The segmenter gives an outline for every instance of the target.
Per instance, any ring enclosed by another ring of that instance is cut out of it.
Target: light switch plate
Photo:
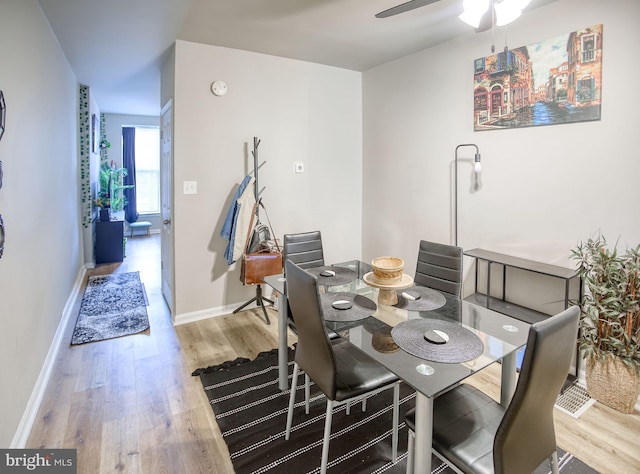
[[[294,165],[294,169],[295,173],[303,173],[304,171],[304,164],[301,162],[295,162]]]
[[[184,181],[183,184],[183,194],[197,194],[197,181]]]

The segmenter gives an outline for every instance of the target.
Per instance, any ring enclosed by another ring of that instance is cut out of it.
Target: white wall
[[[0,144],[0,159],[3,164],[4,180],[0,195],[0,209],[6,228],[6,241],[4,254],[0,260],[0,316],[3,322],[0,337],[0,379],[2,383],[0,394],[0,446],[10,447],[33,391],[40,388],[36,384],[83,261],[82,254],[77,127],[78,123],[78,84],[36,0],[2,2],[0,17],[0,42],[3,46],[0,82],[7,103],[6,130]]]
[[[640,107],[640,96],[634,92],[633,81],[640,73],[635,44],[628,32],[635,31],[640,13],[640,1],[622,0],[613,3],[594,0],[562,0],[526,13],[508,29],[508,43],[513,49],[596,24],[603,23],[603,87],[602,120],[594,122],[480,132],[473,132],[473,60],[490,54],[491,32],[473,34],[372,69],[363,74],[364,132],[363,257],[391,254],[403,257],[413,272],[419,239],[448,243],[453,242],[452,219],[453,160],[456,145],[475,142],[480,148],[483,166],[480,190],[471,191],[471,164],[459,162],[459,244],[466,249],[480,247],[563,266],[575,266],[568,258],[570,247],[601,230],[612,243],[620,236],[622,248],[640,243],[639,188],[640,152],[634,142],[639,128],[634,111]],[[557,285],[541,286],[532,303],[545,312],[562,297]],[[473,149],[461,150],[460,157],[473,160]],[[496,48],[504,46],[504,34],[498,29]]]
[[[255,287],[243,287],[239,280],[240,264],[229,268],[223,256],[227,241],[218,236],[236,187],[253,166],[251,151],[254,136],[260,137],[259,160],[268,162],[259,173],[260,188],[266,187],[263,197],[276,234],[281,238],[283,234],[321,229],[327,261],[346,260],[360,255],[362,192],[361,73],[260,54],[181,41],[177,41],[175,47],[174,132],[174,202],[173,217],[175,246],[176,316],[216,308],[233,308],[255,295]],[[228,94],[217,98],[209,90],[210,85],[215,79],[227,82]],[[182,192],[183,181],[197,181],[198,195],[186,195]],[[294,174],[294,162],[304,162],[304,174]]]

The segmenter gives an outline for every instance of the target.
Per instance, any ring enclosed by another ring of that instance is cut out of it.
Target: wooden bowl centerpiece
[[[402,259],[397,257],[384,256],[375,258],[372,261],[372,267],[375,281],[380,284],[388,285],[400,282],[403,274],[404,262]]]

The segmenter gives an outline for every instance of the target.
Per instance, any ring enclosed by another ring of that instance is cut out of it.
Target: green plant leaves
[[[133,188],[133,185],[124,185],[123,182],[124,177],[127,176],[127,168],[117,168],[109,166],[105,161],[101,166],[99,179],[100,183],[100,190],[98,194],[98,198],[95,203],[100,207],[109,206],[115,211],[122,211],[126,205],[126,199],[123,192],[124,189]]]
[[[583,280],[585,290],[581,303],[582,314],[580,327],[581,331],[579,344],[586,357],[605,358],[608,354],[622,358],[626,364],[640,368],[640,245],[625,252],[618,252],[617,245],[610,249],[603,235],[599,235],[584,242],[580,242],[571,252],[571,258],[578,262],[578,271]]]

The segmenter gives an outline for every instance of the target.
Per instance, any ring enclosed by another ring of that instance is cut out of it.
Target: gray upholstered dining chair
[[[461,247],[421,240],[420,243],[414,282],[419,285],[431,288],[460,297],[462,292],[463,266],[463,251]]]
[[[577,305],[530,327],[525,353],[517,385],[511,403],[505,408],[484,393],[467,384],[461,384],[435,399],[433,414],[433,450],[458,469],[465,473],[531,473],[549,457],[553,473],[558,473],[558,463],[553,416],[554,405],[566,379],[575,349],[580,311]],[[409,428],[409,438],[407,472],[412,472],[415,423],[415,409],[406,414],[406,422]]]
[[[298,374],[300,369],[305,371],[327,398],[326,412],[321,462],[321,472],[325,473],[327,468],[333,409],[338,406],[363,399],[390,388],[394,389],[393,416],[392,454],[394,462],[397,455],[398,431],[399,394],[399,378],[366,354],[357,349],[347,340],[341,337],[330,339],[325,328],[316,277],[308,273],[290,260],[285,260],[285,267],[288,283],[288,299],[297,317],[298,339],[296,349],[286,428],[285,439],[289,439],[292,428]]]
[[[325,265],[324,258],[321,231],[310,231],[299,233],[285,234],[283,241],[283,262],[289,259],[301,268],[306,269],[320,267]],[[295,317],[289,304],[287,311],[287,324],[292,331],[297,334],[297,328],[295,322]],[[310,382],[308,374],[305,373],[306,413],[309,413]],[[330,333],[329,337],[333,339],[339,336],[335,333]]]
[[[320,231],[312,231],[301,233],[285,234],[283,240],[283,262],[290,260],[300,267],[305,269],[324,266],[324,258],[321,233]],[[289,305],[287,316],[287,324],[294,332],[298,332],[295,323],[295,318]]]
[[[325,265],[324,260],[321,232],[319,231],[308,232],[291,234],[285,234],[283,241],[283,261],[290,260],[302,268],[306,269]]]

